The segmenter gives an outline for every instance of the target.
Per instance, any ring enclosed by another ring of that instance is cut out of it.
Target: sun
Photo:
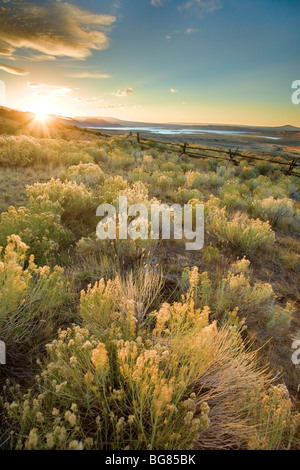
[[[55,114],[53,107],[47,103],[43,102],[35,102],[31,104],[30,108],[31,112],[36,116],[34,118],[36,122],[45,123],[51,119],[51,114]]]
[[[47,111],[42,103],[39,103],[32,106],[32,111],[35,115],[35,119],[38,121],[43,122],[47,121],[48,117],[48,115]]]
[[[54,125],[54,120],[52,115],[52,111],[51,107],[46,104],[48,103],[39,102],[31,103],[30,110],[32,117],[30,123],[28,124],[31,131],[36,134],[45,137],[50,137],[51,131]]]
[[[41,122],[43,122],[47,121],[48,117],[48,114],[39,112],[36,112],[35,115],[35,119]]]

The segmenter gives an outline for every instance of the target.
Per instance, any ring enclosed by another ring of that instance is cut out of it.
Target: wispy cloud
[[[160,7],[161,6],[167,1],[165,0],[151,0],[151,5],[156,7]]]
[[[94,104],[98,102],[98,99],[96,97],[93,97],[89,98],[85,101],[90,104]]]
[[[14,51],[14,48],[8,44],[6,44],[2,42],[0,42],[0,55],[5,56],[6,56],[10,57]]]
[[[133,89],[128,87],[129,88],[125,88],[123,91],[119,90],[116,92],[112,93],[113,96],[122,97],[124,97],[128,95],[133,93],[134,91]]]
[[[69,95],[73,90],[70,87],[66,86],[51,86],[40,83],[34,82],[27,82],[27,87],[33,89],[34,91],[34,96],[37,96],[46,98],[55,99],[65,97]]]
[[[122,104],[120,105],[108,105],[99,107],[99,109],[117,109],[126,108],[126,105]]]
[[[196,28],[189,28],[187,29],[186,30],[186,34],[189,35],[196,33],[200,30]]]
[[[51,55],[43,54],[33,54],[29,57],[25,59],[27,60],[36,61],[52,61],[56,60],[56,57]]]
[[[193,9],[200,13],[200,14],[211,13],[222,8],[222,1],[220,0],[188,0],[188,1],[179,6],[178,8],[180,11],[189,9]]]
[[[101,79],[106,79],[111,78],[111,75],[98,72],[91,72],[85,71],[87,72],[80,72],[76,73],[68,74],[69,77],[76,78],[84,78]]]
[[[15,75],[28,75],[29,73],[28,71],[18,68],[10,66],[4,64],[0,64],[0,69],[8,73]]]
[[[35,89],[39,88],[44,87],[44,85],[40,83],[34,82],[27,82],[27,87]]]
[[[174,88],[171,88],[170,91],[172,93],[177,93],[180,91]]]
[[[99,104],[103,101],[95,97],[93,97],[85,99],[78,97],[73,97],[72,100],[77,103],[82,102],[80,103],[85,102],[89,104]]]
[[[179,11],[191,9],[195,9],[202,14],[203,13],[211,13],[216,10],[222,8],[222,0],[187,0],[187,1],[181,4],[177,7]],[[151,5],[157,7],[161,7],[166,4],[169,0],[151,0]]]
[[[116,17],[109,15],[96,14],[68,3],[51,0],[43,5],[20,0],[11,0],[5,4],[1,11],[0,40],[13,49],[22,48],[32,49],[50,56],[65,56],[77,59],[83,59],[90,55],[93,50],[101,50],[109,47],[109,40],[107,36],[108,27],[115,23]]]

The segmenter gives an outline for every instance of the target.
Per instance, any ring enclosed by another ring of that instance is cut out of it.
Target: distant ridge
[[[260,126],[233,125],[219,124],[196,124],[164,123],[154,123],[122,120],[112,117],[105,117],[77,116],[73,118],[56,117],[62,122],[64,122],[69,125],[75,125],[79,127],[87,127],[91,128],[104,127],[146,127],[160,127],[174,129],[182,128],[187,129],[192,128],[196,129],[219,130],[244,131],[255,132],[291,132],[300,132],[300,127],[296,127],[291,125],[287,125],[274,127]]]
[[[181,129],[200,129],[213,131],[224,130],[230,131],[256,133],[258,134],[267,132],[271,134],[298,133],[300,132],[300,127],[296,127],[291,125],[286,125],[274,127],[237,125],[216,124],[202,123],[204,124],[180,123],[155,123],[121,120],[113,117],[91,116],[80,116],[72,117],[53,115],[52,113],[51,117],[57,125],[73,126],[81,129],[88,128],[92,129],[113,127],[118,128],[126,127],[129,128],[152,128]],[[2,106],[0,109],[0,118],[4,119],[13,123],[21,122],[22,124],[33,117],[34,113],[27,111],[22,111]]]

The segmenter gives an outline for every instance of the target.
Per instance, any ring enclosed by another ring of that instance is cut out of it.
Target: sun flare
[[[39,121],[44,122],[48,119],[48,114],[40,112],[36,112],[35,115],[35,119]]]
[[[35,116],[35,120],[40,122],[43,123],[44,123],[49,120],[51,112],[52,111],[49,106],[45,105],[45,103],[34,103],[31,107],[31,111],[33,112]]]

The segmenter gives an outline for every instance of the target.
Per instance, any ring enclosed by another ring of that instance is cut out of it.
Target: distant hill
[[[118,119],[111,117],[104,117],[79,116],[72,118],[59,117],[59,121],[66,123],[82,128],[86,127],[86,128],[127,127],[138,127],[142,128],[153,127],[162,127],[172,129],[188,129],[192,128],[195,129],[218,130],[222,130],[248,132],[262,133],[266,132],[270,133],[299,132],[300,128],[289,125],[274,127],[253,126],[233,125],[211,124],[191,124],[169,123],[151,123],[132,121],[127,121]]]
[[[94,129],[102,129],[113,127],[120,130],[124,127],[131,128],[152,128],[183,129],[199,129],[213,131],[239,132],[260,135],[266,134],[275,136],[279,134],[284,135],[294,135],[300,132],[300,128],[289,125],[274,127],[251,126],[235,125],[209,124],[194,124],[166,123],[162,124],[158,123],[151,123],[121,120],[113,117],[83,116],[70,117],[51,115],[51,124],[46,131],[43,125],[36,122],[32,125],[35,119],[35,114],[31,112],[25,112],[4,107],[0,107],[0,134],[15,134],[22,133],[38,137],[54,137],[71,138],[71,132],[79,134],[83,132],[90,132]]]
[[[34,112],[25,112],[4,107],[0,107],[0,134],[5,135],[14,135],[21,134],[30,135],[34,137],[60,137],[61,133],[70,129],[70,125],[65,124],[59,120],[56,116],[51,116],[51,125],[46,126],[41,122],[36,121]]]

